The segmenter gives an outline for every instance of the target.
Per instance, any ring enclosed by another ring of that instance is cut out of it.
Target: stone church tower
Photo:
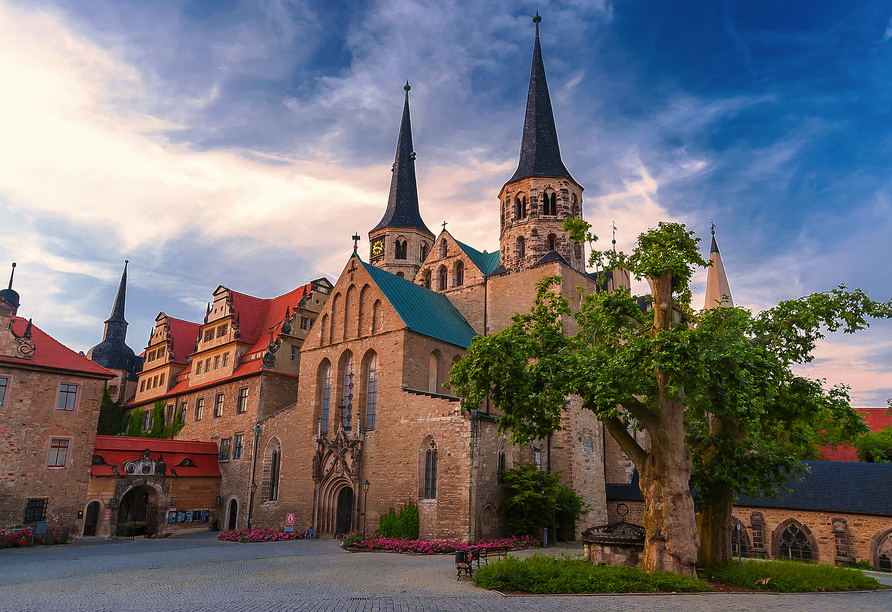
[[[531,74],[519,163],[516,172],[500,191],[500,244],[501,262],[510,273],[531,267],[549,252],[554,251],[575,269],[584,273],[585,263],[583,244],[571,242],[568,235],[563,229],[564,217],[582,217],[582,187],[572,177],[561,160],[558,139],[546,79],[539,38],[539,23],[542,17],[535,16],[536,34]]]
[[[413,149],[408,94],[411,88],[407,82],[404,88],[406,92],[403,112],[387,208],[383,218],[369,233],[370,249],[370,262],[376,266],[411,282],[430,251],[435,237],[420,217],[415,171],[415,153]]]

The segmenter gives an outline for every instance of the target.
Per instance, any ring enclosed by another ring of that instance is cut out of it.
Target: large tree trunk
[[[656,376],[659,393],[657,412],[647,428],[651,436],[651,447],[641,475],[640,486],[645,501],[644,524],[646,531],[644,569],[649,572],[660,570],[695,576],[697,555],[699,545],[693,501],[690,491],[690,478],[693,468],[693,462],[685,443],[683,419],[685,410],[683,394],[674,398],[668,391],[669,382],[664,374],[657,369]],[[654,331],[658,333],[670,330],[673,323],[671,273],[667,272],[651,280],[654,299]]]
[[[733,531],[731,523],[731,517],[733,498],[733,492],[730,486],[723,483],[715,489],[715,494],[710,507],[703,510],[697,517],[697,525],[701,544],[698,554],[698,566],[726,563],[731,560],[731,550]]]
[[[640,481],[640,486],[645,502],[643,521],[646,532],[644,566],[645,571],[663,570],[691,576],[696,576],[697,551],[699,546],[693,499],[691,495],[689,481],[693,465],[689,452],[684,444],[683,435],[676,433],[681,427],[683,416],[683,406],[677,406],[678,414],[666,424],[668,428],[655,434],[651,430],[651,447]]]

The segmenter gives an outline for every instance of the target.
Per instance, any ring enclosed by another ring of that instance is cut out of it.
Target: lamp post
[[[367,503],[367,497],[371,482],[366,478],[362,484],[363,489],[364,493],[364,501],[363,524],[363,533],[365,533],[366,527]]]
[[[261,432],[261,428],[258,421],[253,431],[254,435],[251,480],[252,482],[250,490],[249,512],[248,519],[248,529],[252,528],[253,522],[253,509],[255,494],[257,489],[257,485],[255,479],[256,472],[257,454],[259,440],[259,436]]]

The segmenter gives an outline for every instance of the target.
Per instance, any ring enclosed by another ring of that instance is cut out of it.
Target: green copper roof
[[[354,255],[362,264],[373,280],[385,295],[402,320],[412,331],[468,349],[476,333],[451,302],[443,295],[432,291],[362,261],[358,256]]]
[[[457,243],[465,252],[485,276],[489,274],[500,264],[500,255],[498,250],[492,253],[483,253],[463,243],[456,240]]]

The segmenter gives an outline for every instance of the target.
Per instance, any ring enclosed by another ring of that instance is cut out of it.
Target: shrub
[[[134,537],[140,535],[145,535],[146,522],[141,521],[131,521],[133,522],[118,523],[116,530],[116,537]]]
[[[286,532],[280,529],[270,528],[253,528],[247,529],[225,531],[218,534],[217,539],[223,541],[231,541],[244,543],[263,542],[295,540],[307,538],[307,530]]]
[[[515,535],[528,535],[537,537],[542,534],[542,528],[554,526],[559,536],[566,541],[575,540],[575,521],[588,513],[584,499],[569,487],[560,483],[560,472],[550,473],[539,470],[535,464],[526,464],[513,470],[503,472],[506,496],[499,509],[505,516],[509,533]]]
[[[813,564],[791,561],[770,561],[764,562],[744,561],[742,574],[737,562],[707,567],[699,571],[701,576],[726,584],[757,590],[787,592],[840,591],[874,589],[881,588],[880,583],[858,570],[837,566]]]
[[[667,572],[658,571],[650,574],[636,568],[592,565],[584,560],[563,555],[558,557],[536,554],[524,559],[509,556],[481,568],[474,576],[474,584],[479,587],[507,591],[517,591],[541,594],[574,593],[679,592],[707,591],[712,590],[704,581]]]
[[[397,515],[392,507],[387,513],[379,518],[378,534],[386,537],[404,540],[416,540],[419,535],[419,531],[420,527],[418,509],[417,505],[412,502],[408,502]]]
[[[43,545],[53,545],[66,544],[69,539],[69,534],[67,530],[62,530],[50,529],[46,532],[45,537],[40,536],[36,536],[32,545],[32,534],[31,529],[25,529],[18,531],[8,531],[0,529],[0,549],[5,548],[10,548],[25,547]]]
[[[387,537],[376,533],[364,534],[360,532],[355,532],[345,535],[341,542],[343,546],[357,550],[382,550],[412,554],[435,554],[452,553],[458,550],[466,550],[471,547],[492,546],[507,546],[512,549],[520,549],[536,547],[540,545],[539,541],[528,536],[520,537],[513,536],[508,538],[492,541],[480,541],[472,544],[447,540],[428,541],[415,539],[407,540]]]

